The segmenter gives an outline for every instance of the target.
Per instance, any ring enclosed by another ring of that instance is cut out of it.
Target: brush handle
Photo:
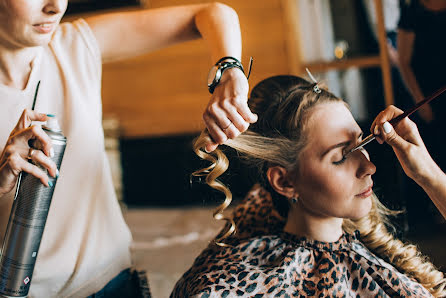
[[[32,107],[32,111],[34,111],[36,103],[38,93],[40,84],[40,80],[39,80],[35,91]]]
[[[424,105],[428,103],[432,100],[440,95],[445,91],[446,91],[446,86],[443,86],[443,87],[439,89],[434,93],[430,96],[417,103],[416,105],[407,110],[402,114],[390,120],[389,123],[393,126],[397,124],[403,119],[408,116],[412,114]]]
[[[412,107],[404,112],[404,113],[390,120],[389,122],[393,127],[397,124],[403,119],[408,116],[412,114],[416,111],[421,107],[440,95],[445,91],[446,91],[446,86],[443,86],[430,96],[417,103],[417,104]],[[362,141],[356,146],[347,153],[348,154],[361,148],[375,139],[375,138],[374,134],[370,134]]]

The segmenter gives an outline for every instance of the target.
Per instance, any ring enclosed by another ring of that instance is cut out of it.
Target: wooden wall
[[[103,70],[103,104],[104,116],[113,116],[118,118],[122,127],[122,136],[128,138],[188,134],[198,132],[203,128],[202,113],[209,98],[206,83],[208,70],[215,61],[211,62],[205,43],[199,40],[165,49],[142,57],[122,62],[106,64]],[[222,0],[238,12],[242,30],[243,46],[242,62],[246,65],[251,55],[255,59],[250,80],[251,87],[262,79],[272,75],[290,73],[294,68],[292,64],[293,56],[289,42],[289,29],[287,1],[255,0]],[[180,0],[147,0],[146,6],[151,8],[192,3],[197,3],[197,1]]]

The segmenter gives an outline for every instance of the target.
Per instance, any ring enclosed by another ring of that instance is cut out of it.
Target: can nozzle
[[[52,114],[47,114],[48,118],[48,119],[45,126],[50,130],[55,131],[61,131],[61,129],[57,120],[56,116]]]

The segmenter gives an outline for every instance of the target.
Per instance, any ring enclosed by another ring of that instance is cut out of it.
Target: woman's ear
[[[288,171],[284,168],[280,166],[274,166],[269,168],[268,169],[266,175],[270,184],[275,191],[280,194],[288,198],[289,199],[299,197],[294,187],[290,181]]]

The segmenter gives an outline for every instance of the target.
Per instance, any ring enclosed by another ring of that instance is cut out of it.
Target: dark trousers
[[[98,292],[88,297],[89,298],[132,298],[141,297],[141,293],[138,281],[132,273],[130,269],[126,269],[121,272],[108,283]]]

